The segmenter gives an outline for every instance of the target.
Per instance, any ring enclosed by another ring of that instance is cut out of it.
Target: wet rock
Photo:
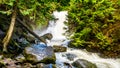
[[[23,62],[25,59],[25,57],[21,54],[19,54],[15,59],[20,62]]]
[[[25,63],[21,66],[24,68],[33,68],[32,64],[30,63]]]
[[[47,34],[42,35],[44,36],[40,36],[40,39],[46,42],[46,39],[51,40],[53,37],[51,33],[47,33]]]
[[[55,68],[57,67],[53,64],[46,64],[40,63],[36,65],[36,68]]]
[[[67,55],[66,53],[67,58],[71,61],[75,59],[74,58],[78,57],[74,54],[72,54],[68,53]]]
[[[46,39],[51,40],[53,37],[51,33],[46,33],[48,34],[44,34],[44,35],[40,37],[44,37]]]
[[[79,59],[72,63],[73,66],[79,68],[97,68],[96,65],[86,60],[82,59]]]
[[[45,44],[40,44],[38,45],[34,45],[30,47],[26,47],[23,53],[27,61],[30,61],[34,63],[35,62],[49,63],[55,63],[55,59],[56,60],[54,52],[52,47],[49,46],[48,48]]]
[[[56,52],[66,52],[67,50],[67,48],[66,47],[54,45],[53,48],[55,53]]]

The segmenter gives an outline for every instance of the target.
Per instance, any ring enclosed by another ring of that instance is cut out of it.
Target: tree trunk
[[[11,38],[13,31],[16,19],[17,13],[17,1],[14,6],[14,9],[12,10],[14,10],[12,14],[11,23],[7,32],[7,33],[2,42],[3,44],[3,51],[7,51],[7,46]]]

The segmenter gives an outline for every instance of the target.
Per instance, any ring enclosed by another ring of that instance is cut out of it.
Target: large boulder
[[[35,62],[49,63],[55,63],[55,59],[56,60],[54,52],[52,47],[49,46],[48,48],[45,44],[36,44],[38,45],[34,45],[30,47],[26,47],[23,53],[23,54],[28,62],[29,61],[30,61],[34,63]]]
[[[67,48],[66,47],[54,45],[53,48],[55,53],[56,52],[66,52],[67,50]]]
[[[86,60],[83,59],[79,59],[72,63],[73,66],[77,68],[96,68],[98,67],[94,64]]]

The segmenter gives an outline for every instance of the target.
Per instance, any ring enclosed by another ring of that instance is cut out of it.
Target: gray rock
[[[51,40],[53,37],[51,33],[46,33],[48,34],[44,34],[43,36],[40,36],[40,39],[43,41],[45,42],[43,43],[47,43],[46,39]],[[36,42],[41,42],[39,40]]]
[[[67,50],[67,48],[66,47],[54,45],[53,48],[55,53],[56,52],[66,52]]]
[[[44,35],[40,37],[44,37],[46,39],[51,40],[53,37],[51,33],[46,33],[48,34],[44,34]]]
[[[96,68],[98,67],[94,64],[86,60],[83,59],[79,59],[72,63],[73,66],[77,68]]]
[[[74,54],[67,53],[66,55],[69,60],[72,61],[74,60],[74,58],[78,57]]]
[[[55,59],[56,60],[54,52],[52,47],[49,46],[48,48],[47,46],[43,44],[38,44],[40,45],[34,45],[30,47],[26,47],[23,53],[26,59],[26,60],[34,62],[38,62],[49,63],[55,63]]]

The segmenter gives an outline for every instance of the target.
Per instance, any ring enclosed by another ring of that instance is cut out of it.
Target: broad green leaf
[[[97,0],[92,0],[92,3],[96,3]]]

